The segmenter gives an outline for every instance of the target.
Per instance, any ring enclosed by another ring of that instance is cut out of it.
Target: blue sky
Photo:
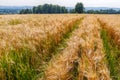
[[[1,5],[14,6],[23,6],[21,5],[28,6],[33,6],[41,4],[41,5],[47,3],[57,4],[62,6],[73,7],[74,7],[77,2],[82,2],[83,3],[85,7],[116,7],[120,8],[120,0],[0,0],[0,7]]]

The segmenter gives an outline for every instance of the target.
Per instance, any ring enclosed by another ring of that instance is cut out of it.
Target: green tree
[[[37,7],[34,6],[32,10],[34,12],[32,13],[37,13]]]
[[[41,5],[40,4],[37,8],[37,15],[39,13],[43,13],[43,9]]]
[[[22,9],[20,12],[20,14],[31,14],[32,12],[32,10],[30,9]]]
[[[77,3],[75,7],[75,12],[79,13],[83,13],[84,11],[84,5],[81,3]]]
[[[70,12],[71,13],[75,13],[75,9],[71,9]]]
[[[62,6],[49,4],[46,4],[42,5],[35,6],[31,9],[24,9],[20,11],[20,14],[32,14],[30,13],[37,14],[46,14],[50,13],[48,14],[55,13],[67,13],[68,12],[66,8]]]

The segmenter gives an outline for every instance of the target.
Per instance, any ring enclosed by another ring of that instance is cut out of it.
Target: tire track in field
[[[44,74],[44,70],[46,67],[46,66],[49,62],[49,60],[51,60],[52,57],[54,58],[56,55],[60,55],[58,54],[67,46],[66,43],[67,45],[66,40],[70,38],[71,35],[74,31],[75,30],[79,27],[78,26],[84,18],[85,16],[81,18],[75,22],[74,21],[73,27],[69,32],[65,34],[61,40],[61,42],[57,45],[56,46],[52,52],[51,54],[52,54],[51,58],[48,60],[48,63],[45,65],[44,65],[43,69],[44,67],[42,74]],[[43,80],[43,76],[42,78],[38,78],[41,80],[42,79]],[[41,74],[41,73],[40,72],[40,74]],[[39,75],[39,77],[40,77],[40,76]]]
[[[116,31],[117,29],[108,25],[107,24],[107,23],[103,22],[105,21],[99,18],[98,19],[98,20],[102,29],[101,32],[101,37],[103,41],[104,45],[104,47],[106,54],[107,65],[108,65],[110,71],[110,75],[113,80],[119,80],[120,78],[120,67],[119,63],[120,59],[120,51],[119,44],[118,40],[120,39],[119,36],[120,35],[116,33],[120,33],[119,31]]]
[[[74,64],[73,66],[74,60],[75,62],[78,58],[78,56],[80,45],[81,42],[82,44],[82,39],[80,39],[82,32],[79,31],[80,27],[81,26],[76,25],[79,27],[73,31],[69,39],[66,40],[67,47],[62,50],[64,51],[62,51],[51,60],[50,63],[46,69],[45,74],[45,80],[67,80],[72,78],[72,74],[71,76],[72,71]]]
[[[100,29],[101,29],[98,22],[96,21],[98,20],[94,18],[96,17],[91,17],[87,16],[82,22],[82,24],[80,24],[78,29],[77,29],[73,32],[71,38],[66,41],[67,43],[67,47],[60,52],[62,53],[58,55],[53,58],[50,62],[50,63],[47,68],[45,74],[45,80],[111,80],[109,74],[109,72],[106,65],[105,60],[105,55],[103,49],[102,41],[100,37]],[[78,66],[78,70],[76,69],[77,72],[74,72],[75,65],[77,68]],[[77,66],[73,63],[78,63],[78,65]],[[77,78],[74,78],[75,77]]]

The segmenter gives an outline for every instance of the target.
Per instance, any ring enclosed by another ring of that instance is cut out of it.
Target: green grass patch
[[[108,66],[110,70],[110,74],[112,79],[115,80],[120,80],[120,48],[119,50],[117,44],[116,46],[114,40],[111,38],[105,29],[102,29],[101,32],[101,38],[103,39],[103,43],[106,54],[106,58],[108,63]]]
[[[37,66],[34,66],[38,63],[35,61],[35,57],[38,55],[32,54],[34,53],[29,51],[32,51],[26,48],[24,48],[22,49],[18,51],[17,51],[13,49],[11,49],[11,51],[7,53],[3,53],[5,54],[1,57],[0,62],[0,66],[3,74],[4,74],[1,79],[4,80],[4,79],[7,80],[33,80],[37,74],[39,72],[35,69],[37,69]]]
[[[78,61],[75,61],[73,65],[74,65],[73,70],[71,72],[72,76],[72,80],[78,80],[79,71],[78,70],[79,65]]]

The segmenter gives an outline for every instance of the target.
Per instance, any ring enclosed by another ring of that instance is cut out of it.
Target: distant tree
[[[91,13],[92,14],[97,13],[93,10],[88,10],[87,13]]]
[[[36,7],[34,6],[32,10],[33,13],[36,13]]]
[[[37,14],[42,13],[44,13],[43,6],[39,5],[36,10],[38,11],[36,12]]]
[[[43,13],[48,13],[49,7],[49,5],[48,4],[44,4],[42,7]]]
[[[24,13],[24,9],[23,9],[18,13],[23,14]]]
[[[61,7],[61,12],[59,13],[68,13],[68,11],[65,7]]]
[[[79,13],[83,13],[84,11],[84,5],[81,3],[77,3],[75,7],[75,12]]]
[[[67,13],[67,9],[64,7],[59,6],[59,5],[45,4],[44,5],[34,6],[32,10],[33,13],[38,14],[42,13],[45,14],[50,13],[48,14],[55,13]],[[21,9],[20,14],[22,13],[26,14],[26,10],[22,10]]]
[[[71,13],[75,13],[75,9],[71,9],[70,12]]]
[[[35,6],[31,9],[33,10],[29,9],[24,9],[20,11],[20,14],[31,14],[29,13],[42,14],[40,13],[44,14],[46,14],[50,13],[48,14],[55,13],[67,13],[68,12],[66,8],[62,6],[49,4],[43,4],[45,5],[41,5]]]
[[[20,12],[20,14],[31,14],[32,12],[32,10],[30,9],[22,9]]]

